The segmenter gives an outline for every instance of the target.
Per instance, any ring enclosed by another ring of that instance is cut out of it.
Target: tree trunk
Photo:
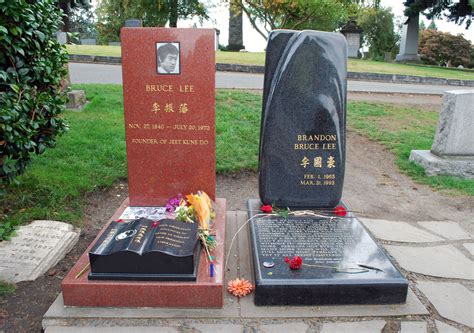
[[[58,4],[59,8],[63,11],[63,26],[62,31],[66,32],[70,32],[70,22],[69,18],[70,12],[70,5],[69,1],[60,1]]]
[[[172,27],[176,28],[177,27],[178,15],[178,0],[170,0],[170,4],[169,21],[169,26]]]

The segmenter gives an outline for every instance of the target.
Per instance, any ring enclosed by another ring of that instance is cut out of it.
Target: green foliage
[[[97,30],[97,23],[95,20],[91,5],[86,6],[78,6],[71,10],[69,17],[70,25],[70,31],[78,34],[78,38],[96,38],[98,33]]]
[[[363,29],[363,41],[369,45],[369,57],[375,60],[384,60],[384,52],[391,52],[397,45],[399,37],[395,32],[394,23],[394,17],[391,8],[373,7],[365,7],[360,12],[357,21],[358,25]]]
[[[61,28],[62,31],[69,32],[71,31],[71,25],[77,24],[76,20],[78,19],[73,15],[82,9],[85,10],[90,10],[92,7],[89,0],[58,0],[54,1],[63,13],[62,19],[63,23]]]
[[[457,24],[462,25],[464,22],[466,25],[466,29],[468,29],[472,20],[471,16],[473,11],[474,2],[471,0],[406,0],[404,3],[406,7],[404,13],[406,17],[411,17],[419,13],[423,13],[428,19],[440,18],[444,15],[449,21],[453,21]]]
[[[124,26],[126,19],[141,19],[144,27],[163,27],[169,21],[171,26],[176,26],[176,22],[178,18],[183,19],[194,16],[198,16],[202,19],[208,18],[206,6],[200,0],[159,0],[155,1],[145,0],[102,0],[97,7],[98,22],[97,27],[99,35],[98,38],[99,43],[104,44],[113,41],[119,41],[120,29]]]
[[[0,199],[0,228],[7,228],[11,231],[13,227],[39,219],[47,219],[64,221],[76,224],[81,224],[85,194],[110,186],[119,179],[125,179],[127,175],[124,130],[122,87],[118,85],[77,85],[74,89],[84,89],[89,101],[83,112],[66,111],[71,130],[64,135],[55,148],[35,157],[34,162],[23,175],[19,177],[19,184],[11,183],[6,188],[6,196]],[[0,240],[5,239],[10,232],[6,230]]]
[[[347,0],[281,0],[277,1],[269,0],[228,0],[231,5],[242,9],[249,19],[253,27],[266,39],[269,32],[276,29],[311,29],[329,31],[333,31],[347,21],[349,12],[351,7],[351,1]],[[261,29],[259,23],[263,24],[265,31]]]
[[[428,29],[420,32],[419,51],[421,58],[426,64],[430,64],[442,66],[446,65],[455,66],[463,65],[464,67],[468,67],[471,61],[470,59],[471,55],[470,55],[472,44],[461,35],[454,36],[449,33],[442,32],[436,30]]]
[[[470,63],[469,67],[472,68],[474,68],[474,45],[471,45],[470,50]]]
[[[8,183],[23,172],[30,161],[32,154],[42,154],[47,148],[56,146],[56,138],[67,129],[66,123],[60,116],[65,102],[61,87],[61,80],[66,73],[67,54],[65,50],[56,39],[56,33],[61,22],[61,13],[56,7],[53,0],[26,1],[27,0],[9,1],[0,0],[3,4],[0,8],[0,42],[2,46],[0,50],[0,184]]]

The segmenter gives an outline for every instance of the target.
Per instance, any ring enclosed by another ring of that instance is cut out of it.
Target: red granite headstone
[[[214,30],[210,29],[133,28],[122,28],[121,35],[125,120],[129,184],[130,206],[163,206],[169,198],[181,193],[186,194],[203,190],[215,200],[215,67]]]

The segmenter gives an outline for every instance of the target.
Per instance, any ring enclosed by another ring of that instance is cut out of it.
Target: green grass
[[[216,63],[231,63],[235,64],[256,65],[265,65],[265,52],[231,52],[218,51],[216,54]]]
[[[14,284],[3,282],[0,281],[0,300],[3,298],[5,298],[14,293],[15,289],[16,289]]]
[[[110,56],[121,57],[121,46],[115,46],[93,45],[66,45],[67,50],[69,54],[91,55],[94,56]]]
[[[380,142],[391,150],[396,155],[396,163],[400,170],[418,182],[429,185],[436,189],[449,190],[453,193],[462,193],[474,196],[474,180],[445,176],[427,176],[423,168],[408,160],[411,150],[430,150],[438,123],[438,113],[434,111],[423,111],[412,108],[398,107],[393,105],[358,102],[349,104],[348,111],[348,121],[349,127],[373,140]]]
[[[16,225],[36,219],[49,219],[65,221],[81,225],[84,194],[100,188],[109,186],[119,178],[126,178],[126,164],[123,121],[122,87],[117,85],[89,85],[74,87],[80,89],[85,89],[89,103],[84,112],[66,111],[64,115],[70,125],[70,131],[59,138],[56,148],[47,150],[43,155],[34,157],[31,165],[23,176],[19,178],[19,185],[13,184],[6,188],[7,195],[3,200],[2,205],[9,211],[1,222]]]
[[[408,64],[389,63],[367,60],[349,59],[348,66],[348,71],[359,72],[365,72],[389,74],[396,74],[420,76],[454,79],[474,80],[474,70],[460,70],[449,68]]]
[[[396,74],[422,76],[455,79],[474,80],[474,70],[459,70],[450,68],[416,65],[410,65],[394,63],[387,63],[368,60],[349,59],[348,64],[348,70],[355,72],[365,72],[391,74]],[[265,61],[265,52],[228,52],[218,51],[216,54],[216,63],[230,63],[252,65],[264,65]],[[83,45],[67,45],[68,53],[73,54],[97,55],[106,56],[121,56],[121,50],[119,46]]]
[[[221,90],[217,92],[216,101],[216,144],[217,172],[230,172],[244,170],[257,170],[258,164],[258,152],[260,123],[261,103],[262,99],[261,95],[252,93],[229,90]]]
[[[33,157],[32,163],[24,175],[19,178],[19,184],[12,184],[6,188],[6,195],[0,203],[7,213],[0,217],[0,229],[4,224],[17,225],[29,222],[35,219],[48,219],[64,221],[81,226],[83,214],[84,194],[108,187],[114,182],[127,177],[124,130],[122,85],[75,85],[73,89],[84,89],[90,102],[83,112],[66,111],[64,116],[70,124],[70,131],[59,138],[56,148],[47,150],[43,155]],[[261,96],[237,91],[217,91],[216,132],[217,172],[229,172],[250,169],[255,170],[257,166]]]
[[[83,112],[66,111],[65,115],[70,125],[70,131],[59,139],[56,148],[47,150],[44,154],[34,158],[32,164],[19,180],[19,184],[12,184],[6,188],[7,195],[1,200],[4,216],[0,215],[0,225],[8,223],[16,225],[38,219],[50,219],[64,221],[78,225],[82,224],[85,194],[111,186],[115,181],[127,178],[124,130],[122,86],[116,85],[75,85],[74,89],[84,89],[90,102]],[[349,126],[362,134],[387,146],[396,156],[396,162],[401,170],[419,182],[431,185],[435,188],[456,190],[474,196],[474,180],[465,180],[452,177],[427,177],[423,169],[408,161],[409,152],[413,149],[430,149],[438,119],[438,113],[373,103],[355,102],[349,104],[348,112]],[[222,173],[257,169],[260,122],[261,94],[231,90],[218,90],[216,97],[216,142],[217,172]]]

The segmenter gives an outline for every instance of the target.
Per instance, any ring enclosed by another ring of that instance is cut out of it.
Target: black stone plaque
[[[144,218],[128,222],[111,222],[89,253],[91,269],[88,279],[101,280],[148,280],[195,281],[196,277],[200,250],[197,233],[197,224],[180,222],[172,219],[165,219],[158,221],[154,221]]]
[[[341,34],[312,31],[294,31],[280,30],[270,33],[267,49],[260,142],[259,173],[259,191],[262,202],[279,206],[324,208],[336,206],[340,201],[342,193],[345,164],[346,81],[347,65],[347,48],[345,39]]]
[[[252,219],[250,223],[250,229],[256,286],[255,305],[315,305],[338,304],[389,304],[406,302],[408,282],[402,275],[355,217],[349,213],[346,217],[338,217],[326,218],[310,216],[291,217],[287,219],[269,215]],[[296,255],[303,258],[303,266],[297,270],[291,270],[285,261],[285,257],[291,258]],[[259,200],[249,200],[249,217],[258,213],[261,204]],[[269,262],[275,263],[272,267],[267,267]]]

